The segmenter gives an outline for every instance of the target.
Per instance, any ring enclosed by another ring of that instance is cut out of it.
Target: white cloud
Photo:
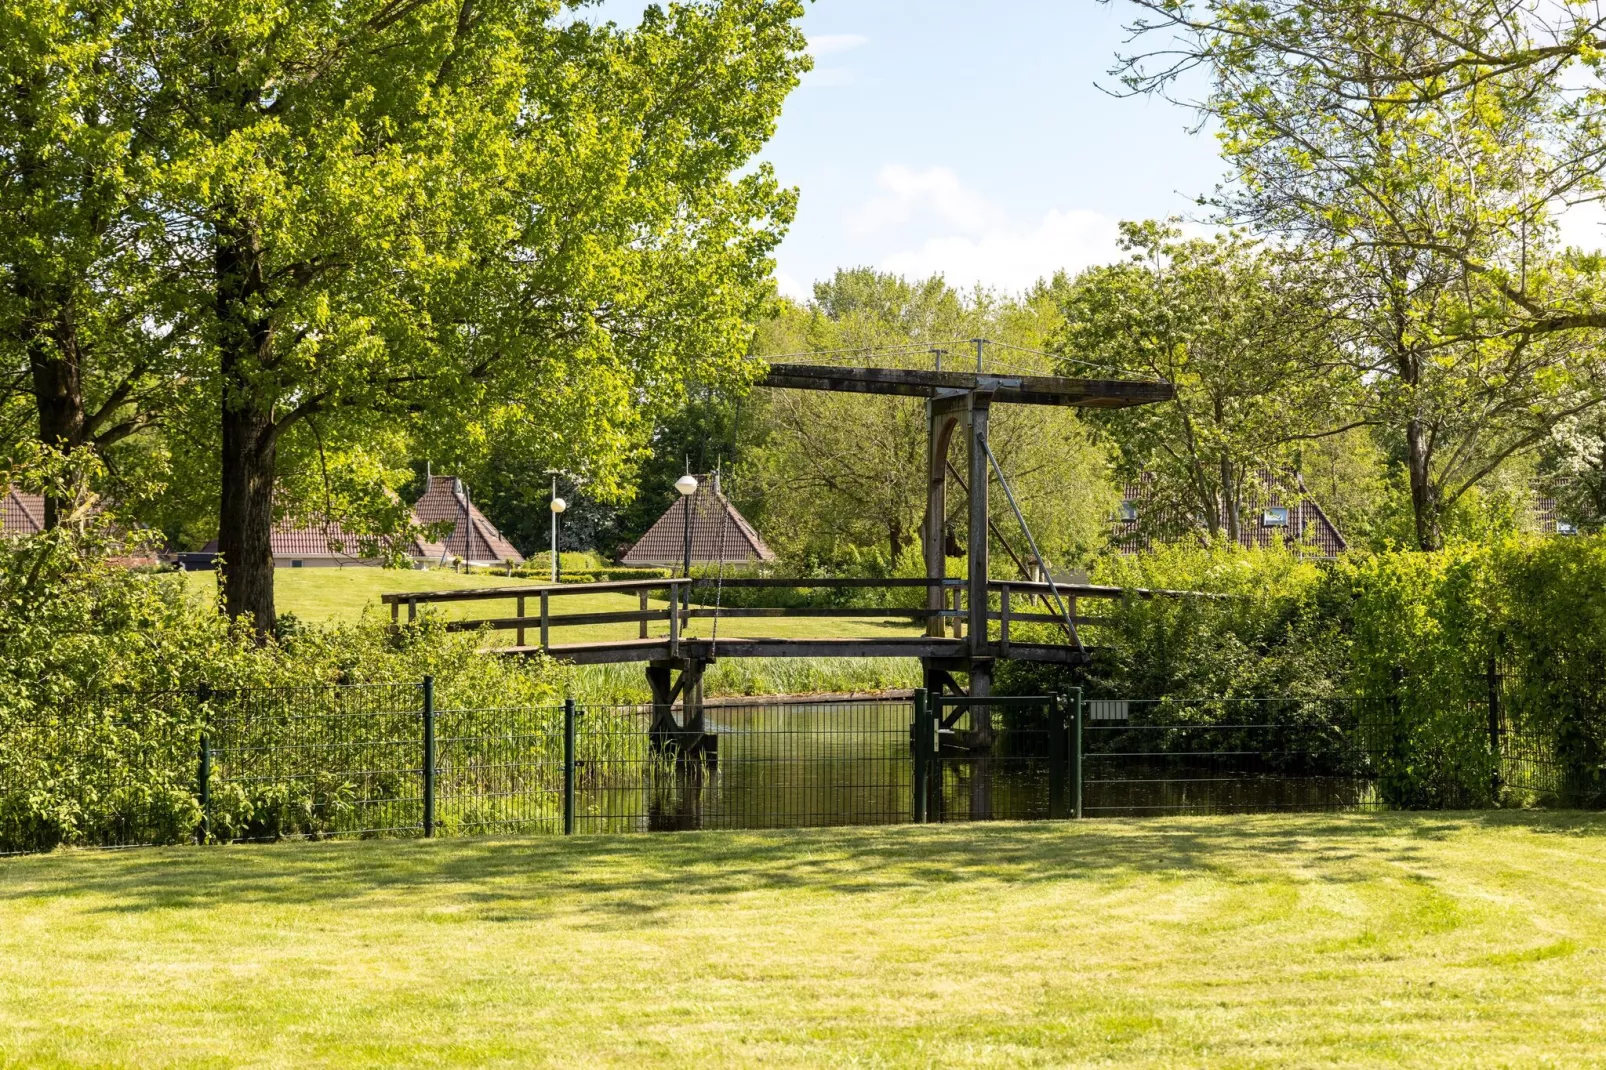
[[[800,302],[805,302],[813,298],[812,288],[804,284],[791,274],[783,270],[777,270],[775,277],[778,291],[782,296],[791,298]]]
[[[837,54],[858,48],[868,43],[869,38],[858,34],[824,34],[812,36],[808,40],[810,54],[816,57]]]
[[[875,178],[879,192],[844,220],[848,234],[861,238],[877,238],[885,251],[874,258],[881,268],[917,278],[940,272],[954,285],[978,284],[1016,292],[1061,269],[1073,271],[1119,258],[1117,220],[1088,210],[1052,210],[1032,224],[1014,220],[1000,204],[964,183],[953,170],[938,166],[921,170],[894,164],[882,167]]]
[[[966,234],[979,234],[1004,222],[1004,213],[983,195],[965,186],[954,172],[944,167],[934,167],[920,171],[901,165],[885,165],[877,175],[877,185],[885,193],[870,200],[846,221],[849,233],[867,235],[907,223],[919,216],[931,216],[939,223]]]
[[[926,238],[918,246],[894,252],[881,259],[881,269],[917,278],[940,272],[952,284],[960,286],[975,284],[1017,292],[1061,269],[1074,272],[1091,265],[1111,261],[1119,257],[1117,221],[1094,211],[1078,210],[1052,210],[1032,227],[992,226],[973,234],[938,235]]]

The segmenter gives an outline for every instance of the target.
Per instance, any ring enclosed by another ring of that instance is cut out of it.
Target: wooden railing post
[[[649,611],[649,598],[647,588],[639,590],[639,606],[641,617],[639,632],[639,638],[646,640],[649,636],[649,625],[647,615]]]
[[[521,595],[517,599],[517,606],[516,615],[521,621],[525,618],[526,612],[526,602],[525,597]],[[524,625],[522,623],[517,627],[516,638],[516,645],[521,648],[525,646],[526,637]]]
[[[550,611],[549,594],[543,590],[540,595],[540,642],[543,649],[549,647]]]
[[[679,585],[671,584],[669,588],[669,622],[670,628],[669,635],[670,657],[679,657],[680,628]]]
[[[1000,656],[1009,657],[1010,639],[1010,614],[1011,588],[1007,583],[1000,587],[1001,606],[1000,617]]]

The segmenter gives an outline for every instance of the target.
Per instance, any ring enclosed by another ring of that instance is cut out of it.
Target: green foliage
[[[1340,406],[1356,377],[1337,372],[1319,282],[1300,261],[1233,232],[1211,239],[1184,240],[1174,224],[1122,224],[1122,243],[1131,259],[1082,273],[1061,298],[1065,321],[1056,345],[1064,357],[1063,374],[1157,377],[1175,385],[1175,403],[1091,411],[1129,481],[1142,475],[1152,481],[1153,506],[1139,513],[1138,522],[1159,537],[1176,536],[1201,521],[1210,534],[1236,540],[1261,496],[1260,470],[1267,469],[1288,480],[1283,501],[1297,492],[1290,477],[1298,443],[1337,429],[1346,421]]]
[[[888,563],[919,547],[926,504],[927,429],[924,405],[917,399],[807,391],[772,391],[744,403],[744,451],[733,490],[742,510],[784,558],[845,562],[878,548]],[[787,303],[776,320],[761,327],[755,349],[764,358],[801,354],[825,361],[856,360],[882,366],[932,367],[940,349],[948,366],[975,366],[975,337],[997,340],[987,366],[1050,373],[1053,362],[1040,351],[1060,319],[1055,302],[1063,278],[1010,300],[982,291],[962,295],[937,277],[915,281],[867,269],[853,269],[817,284],[813,301],[803,306]],[[1073,411],[1046,407],[999,406],[990,417],[990,444],[1044,553],[1055,565],[1081,559],[1102,545],[1116,497],[1108,478],[1106,455]],[[993,522],[1021,557],[1028,551],[1002,494],[993,496]],[[948,528],[959,539],[968,525],[958,479],[950,479]],[[965,471],[962,446],[950,451],[956,470]]]
[[[467,706],[550,703],[559,697],[560,676],[546,660],[489,660],[477,654],[478,635],[446,632],[444,622],[428,618],[394,636],[380,621],[327,629],[292,627],[279,639],[264,640],[186,596],[180,576],[129,566],[130,555],[145,552],[141,535],[124,531],[89,490],[100,474],[100,464],[87,449],[65,456],[47,451],[5,474],[19,487],[50,492],[63,504],[64,523],[38,536],[0,540],[0,850],[110,841],[133,834],[171,842],[192,834],[198,816],[192,800],[199,733],[209,709],[194,690],[323,686],[337,683],[415,681],[435,675],[443,702]]]
[[[1222,217],[1288,240],[1327,280],[1326,310],[1337,336],[1336,353],[1366,389],[1358,415],[1386,433],[1389,450],[1408,470],[1414,545],[1427,550],[1444,544],[1444,512],[1509,460],[1535,450],[1560,422],[1600,404],[1601,257],[1558,248],[1553,213],[1569,200],[1591,198],[1600,187],[1599,144],[1602,96],[1573,64],[1599,65],[1594,19],[1564,5],[1545,15],[1529,7],[1426,0],[1380,5],[1367,0],[1138,2],[1160,18],[1136,28],[1175,31],[1160,53],[1121,61],[1126,84],[1135,91],[1161,91],[1179,72],[1203,65],[1211,77],[1200,111],[1214,122],[1230,175],[1213,199]]]

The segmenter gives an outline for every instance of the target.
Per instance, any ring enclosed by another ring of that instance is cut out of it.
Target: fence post
[[[1048,736],[1048,768],[1049,814],[1050,819],[1062,819],[1067,816],[1066,789],[1069,744],[1066,717],[1066,704],[1062,695],[1049,696],[1046,724]]]
[[[436,745],[435,732],[435,700],[433,675],[426,675],[423,679],[423,832],[425,837],[433,837],[435,832]]]
[[[915,689],[913,696],[913,723],[912,727],[913,765],[913,821],[918,824],[927,822],[927,811],[928,751],[930,744],[928,739],[929,727],[926,708],[927,692],[925,688]]]
[[[1492,656],[1488,663],[1487,679],[1488,699],[1488,733],[1491,762],[1490,783],[1492,804],[1499,805],[1502,782],[1501,767],[1502,756],[1501,739],[1500,678],[1497,662]]]
[[[204,728],[199,737],[198,794],[201,811],[199,825],[197,831],[197,843],[206,844],[210,837],[210,824],[209,820],[210,806],[211,753],[208,734]]]
[[[563,821],[565,835],[573,835],[575,826],[575,792],[576,710],[575,701],[571,698],[566,698],[564,704],[564,753]]]
[[[1083,818],[1083,765],[1084,743],[1083,737],[1084,705],[1082,688],[1078,687],[1073,689],[1074,696],[1073,700],[1072,755],[1071,781],[1072,793],[1072,817],[1079,820]]]

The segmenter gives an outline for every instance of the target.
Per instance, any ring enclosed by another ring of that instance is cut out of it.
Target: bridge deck
[[[682,638],[676,643],[660,638],[498,648],[497,654],[529,655],[543,653],[580,665],[665,661],[688,659],[704,661],[732,658],[895,657],[906,658],[1000,658],[1061,664],[1081,664],[1087,659],[1086,653],[1070,646],[988,643],[981,652],[973,652],[969,641],[962,639],[923,637],[894,637],[859,639],[737,638]]]

